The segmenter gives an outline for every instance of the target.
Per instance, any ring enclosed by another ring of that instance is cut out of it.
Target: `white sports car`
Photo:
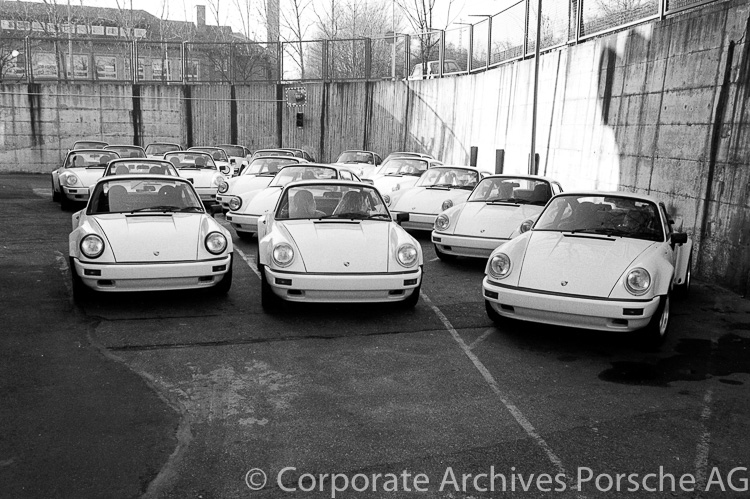
[[[496,322],[509,318],[559,325],[599,330],[628,331],[643,329],[649,342],[656,345],[662,341],[668,330],[670,311],[670,299],[674,291],[686,293],[690,285],[692,244],[685,233],[673,232],[671,220],[664,204],[650,197],[626,192],[583,192],[560,194],[552,198],[531,229],[493,251],[486,267],[483,288],[487,313]]]
[[[166,153],[174,151],[181,151],[182,147],[178,144],[174,143],[163,143],[153,143],[146,145],[145,152],[148,158],[162,159]]]
[[[242,170],[239,176],[227,179],[219,185],[218,189],[217,200],[221,205],[224,210],[229,210],[229,203],[232,198],[248,192],[260,190],[267,187],[281,167],[291,165],[308,162],[302,158],[290,156],[260,156],[251,160],[248,166]]]
[[[201,146],[189,147],[187,151],[201,151],[210,154],[216,166],[220,172],[228,177],[234,176],[234,168],[230,161],[230,159],[225,150],[218,147]],[[237,166],[237,173],[239,170],[239,166]]]
[[[102,176],[141,174],[159,174],[177,177],[180,175],[171,162],[159,159],[143,158],[136,158],[134,159],[118,159],[110,161]]]
[[[66,211],[72,208],[74,202],[84,203],[88,200],[91,188],[102,175],[109,161],[120,157],[116,152],[99,149],[77,149],[68,152],[62,166],[52,172],[53,201],[60,201],[61,209]]]
[[[429,158],[424,158],[412,156],[391,156],[379,167],[374,172],[369,178],[363,180],[374,185],[382,194],[387,205],[390,206],[408,189],[412,188],[419,180],[424,172],[435,166],[442,166],[442,162]]]
[[[378,166],[382,163],[382,159],[378,154],[371,151],[357,150],[347,150],[340,154],[334,164],[347,167],[361,178],[366,178],[372,175]]]
[[[432,235],[432,239],[437,256],[443,260],[449,260],[458,256],[487,258],[496,247],[529,229],[553,194],[561,193],[562,189],[559,183],[547,178],[533,176],[493,175],[484,178],[473,190],[466,203],[448,209],[438,215]]]
[[[407,306],[415,306],[418,300],[422,277],[423,257],[419,243],[397,224],[408,216],[404,214],[393,220],[376,188],[366,184],[339,180],[316,180],[290,183],[285,187],[274,211],[263,216],[259,226],[259,247],[258,260],[261,277],[262,304],[266,309],[274,307],[281,300],[308,302],[402,302]]]
[[[194,186],[202,201],[206,204],[211,204],[216,203],[217,192],[220,184],[225,181],[225,177],[220,173],[211,155],[205,152],[193,150],[191,151],[178,151],[166,153],[163,158],[172,163],[178,171],[181,177],[187,178]]]
[[[192,184],[186,179],[161,175],[116,175],[100,179],[92,190],[92,194],[86,208],[73,216],[73,230],[69,237],[69,254],[75,299],[83,298],[90,289],[105,292],[163,290],[213,287],[219,293],[227,293],[232,283],[232,242],[228,231],[207,214]]]
[[[237,176],[241,172],[242,168],[247,166],[248,161],[247,158],[252,152],[245,146],[233,144],[220,144],[215,147],[223,149],[226,153],[229,159],[230,164],[232,167],[232,176]]]
[[[260,217],[274,209],[284,186],[292,182],[307,179],[319,180],[326,179],[337,179],[350,180],[360,182],[359,178],[352,172],[348,168],[336,165],[329,165],[306,163],[298,165],[283,166],[266,188],[247,192],[233,197],[229,204],[231,211],[226,214],[226,219],[235,230],[240,238],[249,238],[258,232],[258,221]]]
[[[391,202],[391,212],[396,213],[409,213],[409,221],[403,224],[404,228],[422,230],[432,230],[437,216],[441,212],[466,201],[470,193],[478,183],[486,174],[472,167],[452,166],[436,166],[428,170],[420,178],[413,188],[407,190],[399,197]]]

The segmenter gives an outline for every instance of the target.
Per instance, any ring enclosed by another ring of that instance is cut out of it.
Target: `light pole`
[[[536,152],[535,154],[536,142],[537,110],[538,106],[538,91],[539,69],[540,48],[541,14],[542,0],[538,0],[537,9],[537,19],[536,28],[534,76],[533,103],[532,118],[531,145],[528,168],[529,174],[536,174]]]
[[[67,74],[68,78],[74,78],[73,68],[72,67],[73,61],[72,56],[73,58],[72,30],[71,11],[71,7],[70,0],[68,0],[67,3],[68,25],[68,53],[67,70]]]

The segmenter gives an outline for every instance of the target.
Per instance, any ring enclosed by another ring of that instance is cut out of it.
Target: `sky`
[[[143,10],[157,17],[162,17],[163,10],[165,19],[195,21],[195,5],[206,5],[207,16],[207,24],[216,24],[216,20],[206,0],[70,0],[71,5],[83,5],[115,8],[119,7],[126,9],[132,8],[138,10]],[[518,0],[452,0],[437,0],[435,6],[435,17],[439,24],[444,24],[448,18],[450,4],[450,18],[456,22],[479,22],[481,18],[469,16],[473,14],[494,14]],[[220,16],[221,24],[230,25],[237,31],[241,31],[241,27],[233,21],[239,16],[236,6],[238,1],[246,4],[247,0],[218,0],[220,7]],[[56,0],[58,4],[66,4],[68,0]],[[280,0],[282,6],[291,0]],[[258,3],[258,0],[249,0],[252,3]],[[398,17],[398,6],[395,13]],[[322,0],[312,0],[316,2]]]

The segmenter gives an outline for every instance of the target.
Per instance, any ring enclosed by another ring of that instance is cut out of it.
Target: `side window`
[[[553,193],[554,195],[562,193],[563,191],[562,187],[557,183],[555,182],[552,183],[552,187]]]
[[[380,156],[376,154],[375,155],[375,165],[380,165],[382,162],[382,160]]]
[[[349,172],[345,171],[341,171],[340,174],[341,178],[347,180],[352,180],[351,175]]]

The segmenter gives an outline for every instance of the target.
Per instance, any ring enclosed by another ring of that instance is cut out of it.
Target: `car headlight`
[[[408,243],[399,247],[396,254],[399,264],[405,267],[411,267],[415,265],[418,259],[418,253],[416,247],[413,245]]]
[[[60,184],[70,187],[80,184],[81,185],[80,181],[74,173],[70,172],[67,172],[60,175]]]
[[[635,268],[629,272],[626,276],[624,283],[627,290],[630,293],[637,296],[645,294],[651,286],[651,276],[644,268]]]
[[[218,192],[221,193],[225,193],[227,192],[229,188],[229,184],[225,181],[223,181],[219,184],[218,188]]]
[[[218,187],[224,180],[223,176],[219,175],[217,175],[213,177],[211,185],[212,187],[215,186],[218,188]]]
[[[452,200],[448,199],[442,203],[442,209],[443,211],[448,209],[452,207],[453,205],[453,204]]]
[[[511,268],[511,263],[510,259],[506,254],[502,253],[498,253],[491,258],[489,264],[489,272],[491,276],[497,278],[501,279],[506,277],[509,275]]]
[[[450,225],[450,220],[448,216],[444,214],[439,214],[435,221],[435,229],[441,231],[445,231]]]
[[[285,267],[289,266],[292,262],[294,258],[294,251],[292,247],[287,243],[280,243],[274,247],[272,254],[273,259],[276,264],[281,267]]]
[[[391,191],[394,192],[400,190],[400,184],[396,184],[396,185],[392,187]]]
[[[388,195],[384,195],[383,199],[387,206],[390,206],[391,202],[391,197]]]
[[[217,255],[223,252],[227,247],[227,239],[222,233],[218,232],[210,232],[206,237],[205,242],[205,246],[208,251],[213,254]]]
[[[519,230],[520,233],[524,233],[530,230],[534,223],[534,220],[530,219],[528,219],[521,223]]]
[[[104,241],[100,236],[93,234],[89,234],[82,238],[80,242],[80,251],[88,258],[94,259],[99,257],[104,252]]]
[[[231,211],[235,211],[239,210],[242,205],[242,201],[240,197],[235,196],[230,199],[229,203],[229,207]]]

